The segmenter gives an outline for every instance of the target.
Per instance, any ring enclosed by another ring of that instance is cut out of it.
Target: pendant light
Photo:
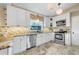
[[[61,3],[58,3],[57,7],[58,5],[58,7],[56,11],[56,14],[59,15],[63,13],[63,9],[61,7]]]

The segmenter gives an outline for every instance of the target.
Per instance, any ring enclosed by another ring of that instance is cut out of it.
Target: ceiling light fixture
[[[52,10],[53,9],[53,5],[54,4],[50,3],[48,5],[48,10]]]
[[[56,14],[59,15],[63,13],[63,9],[59,6],[61,6],[61,3],[58,3],[57,7],[58,5],[58,7],[56,11]]]
[[[48,3],[48,10],[51,11],[51,12],[56,10],[56,5],[57,7],[56,3]]]

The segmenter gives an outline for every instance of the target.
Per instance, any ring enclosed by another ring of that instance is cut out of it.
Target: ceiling
[[[53,8],[50,12],[48,9],[48,4],[50,3],[25,3],[21,4],[14,4],[23,8],[25,8],[38,13],[41,14],[48,16],[55,16],[56,15],[56,11],[55,13],[56,9],[54,8],[57,8],[57,3],[51,3]],[[62,3],[61,6],[63,10],[65,10],[71,7],[77,3]]]
[[[56,11],[55,13],[57,7],[57,3],[51,3],[52,4],[52,8],[53,8],[50,12],[48,9],[48,5],[49,3],[17,3],[15,4],[14,2],[14,5],[27,9],[38,13],[46,16],[55,16],[56,15]],[[61,6],[63,10],[65,10],[77,4],[75,3],[61,3]],[[1,3],[0,5],[2,5]]]

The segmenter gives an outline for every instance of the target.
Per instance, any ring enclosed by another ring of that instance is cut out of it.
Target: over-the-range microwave
[[[66,20],[59,20],[61,21],[56,21],[56,26],[66,26]]]

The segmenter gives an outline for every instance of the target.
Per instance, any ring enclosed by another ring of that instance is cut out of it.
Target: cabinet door
[[[37,40],[36,45],[38,46],[47,42],[50,41],[48,33],[44,33],[42,34],[38,34],[37,36]]]
[[[26,36],[21,36],[21,52],[25,50],[26,50]]]
[[[16,11],[16,17],[17,25],[24,26],[26,26],[26,22],[25,15],[25,10],[24,10],[17,8]]]
[[[2,49],[4,50],[0,50],[0,55],[7,55],[8,53],[8,49]]]
[[[54,41],[54,33],[48,33],[48,39]]]
[[[50,27],[50,18],[48,17],[44,17],[44,27]]]
[[[7,25],[10,26],[16,26],[17,25],[16,18],[17,14],[16,16],[16,8],[15,8],[11,6],[7,6]]]
[[[26,21],[25,16],[26,18],[25,11],[26,10],[22,10],[22,9],[11,6],[8,6],[7,9],[7,22],[8,26],[18,26],[16,25],[26,26]]]
[[[12,52],[13,54],[21,52],[20,51],[20,47],[21,49],[20,44],[21,46],[20,41],[20,37],[15,37],[12,42],[13,44],[12,49],[13,47]]]
[[[31,26],[30,25],[30,21],[31,21],[30,15],[31,13],[27,11],[26,10],[25,14],[26,26],[27,27]]]
[[[43,36],[40,34],[37,35],[36,46],[38,46],[42,44]]]
[[[70,33],[65,33],[65,44],[67,45],[71,45],[71,42]]]

